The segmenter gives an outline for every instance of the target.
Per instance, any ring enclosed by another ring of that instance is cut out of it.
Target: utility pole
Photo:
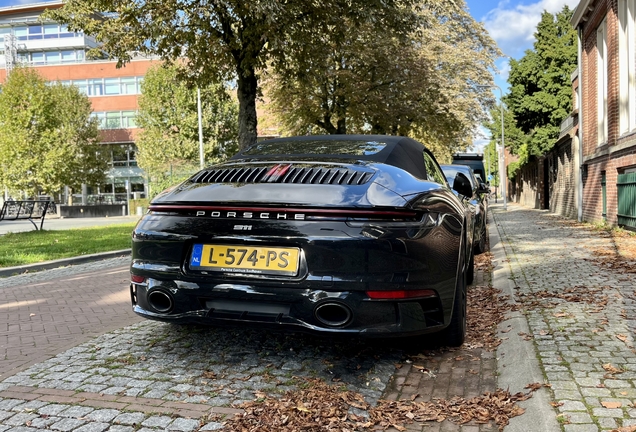
[[[507,211],[507,203],[506,188],[507,178],[505,166],[505,153],[504,130],[504,118],[503,95],[503,90],[499,86],[495,85],[477,85],[476,88],[497,88],[500,93],[500,100],[501,122],[501,145],[498,149],[498,166],[500,186],[502,194],[503,202],[503,209]]]

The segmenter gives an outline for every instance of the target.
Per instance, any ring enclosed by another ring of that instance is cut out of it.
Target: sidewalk
[[[634,348],[634,330],[636,326],[636,308],[634,263],[616,264],[622,261],[614,259],[616,247],[611,237],[606,232],[540,211],[509,205],[506,212],[499,206],[493,206],[492,211],[509,263],[518,306],[527,319],[530,331],[520,336],[533,342],[547,383],[551,386],[556,419],[566,432],[610,431],[618,428],[636,425],[636,410],[633,405],[636,400],[636,352]],[[505,357],[499,364],[499,370],[515,365],[506,363]],[[513,420],[524,422],[525,414]]]

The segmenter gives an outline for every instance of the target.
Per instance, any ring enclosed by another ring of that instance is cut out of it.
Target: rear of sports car
[[[154,199],[148,212],[134,229],[131,271],[131,296],[134,311],[143,317],[167,322],[266,326],[281,330],[349,334],[374,337],[418,335],[442,330],[449,324],[459,281],[464,272],[462,219],[452,192],[433,183],[419,181],[398,168],[375,163],[331,161],[302,162],[239,160],[201,171],[186,182]],[[399,191],[399,182],[409,185],[408,193]]]

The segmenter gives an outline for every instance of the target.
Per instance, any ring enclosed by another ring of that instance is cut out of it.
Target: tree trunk
[[[239,129],[239,146],[240,150],[244,150],[257,142],[257,116],[256,111],[257,81],[254,69],[253,68],[247,71],[239,71],[238,76],[238,86],[237,93],[239,104],[239,113],[238,117]]]

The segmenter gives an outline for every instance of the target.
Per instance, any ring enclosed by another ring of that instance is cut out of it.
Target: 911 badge
[[[234,230],[245,231],[251,231],[252,229],[252,225],[234,225]]]

